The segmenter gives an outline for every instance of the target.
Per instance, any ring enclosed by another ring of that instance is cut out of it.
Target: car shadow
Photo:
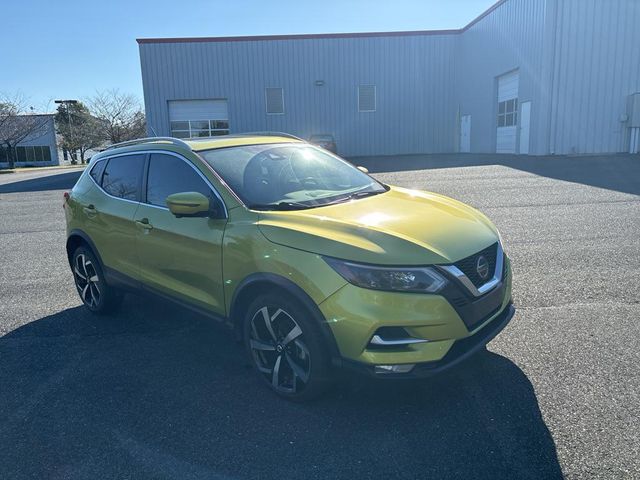
[[[366,167],[371,174],[429,169],[495,165],[500,165],[532,173],[536,175],[628,193],[640,195],[640,157],[636,155],[622,154],[578,156],[531,156],[500,154],[435,154],[431,155],[416,155],[361,157],[353,157],[348,160],[354,164]]]
[[[160,301],[130,295],[120,313],[106,317],[94,317],[82,307],[71,308],[26,324],[0,338],[0,478],[494,478],[562,478],[554,442],[543,420],[532,385],[522,371],[507,358],[485,351],[440,377],[418,382],[374,381],[346,375],[334,391],[313,403],[297,404],[281,400],[266,389],[248,365],[242,351],[226,330],[203,318]]]
[[[75,171],[43,176],[41,177],[15,181],[10,183],[0,184],[0,194],[5,193],[32,192],[55,190],[72,189],[83,171],[76,169]]]

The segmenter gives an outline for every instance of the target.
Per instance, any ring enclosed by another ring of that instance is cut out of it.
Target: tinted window
[[[90,174],[96,183],[99,185],[101,184],[102,176],[106,163],[106,161],[100,161],[94,165],[90,172]]]
[[[137,201],[139,197],[143,167],[145,158],[144,154],[121,156],[109,159],[104,172],[102,182],[102,187],[107,193],[120,198]]]
[[[185,192],[197,192],[201,193],[209,198],[212,203],[216,200],[210,188],[194,169],[184,161],[174,156],[165,154],[152,154],[150,160],[147,183],[147,203],[159,206],[166,207],[166,199],[170,194]]]

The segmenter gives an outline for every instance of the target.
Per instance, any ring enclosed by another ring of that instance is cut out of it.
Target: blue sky
[[[239,0],[216,1],[210,0],[167,1],[163,0],[7,0],[2,6],[3,21],[0,30],[0,92],[6,94],[22,93],[37,110],[54,109],[53,98],[85,98],[100,90],[115,88],[142,97],[139,60],[136,38],[153,37],[216,36],[410,30],[460,28],[492,5],[495,0],[315,0],[265,0],[261,1]]]

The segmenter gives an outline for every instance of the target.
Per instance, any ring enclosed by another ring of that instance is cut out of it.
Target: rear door
[[[82,197],[83,228],[95,244],[105,267],[115,270],[130,277],[135,277],[137,272],[137,259],[133,246],[137,232],[133,219],[141,197],[143,172],[146,154],[125,154],[98,161],[92,168],[89,175],[98,186]]]
[[[226,211],[218,194],[196,167],[189,160],[174,153],[150,153],[145,183],[145,194],[135,217],[137,230],[136,249],[143,283],[161,292],[223,315],[225,311],[222,283],[222,242],[226,220]],[[166,206],[166,199],[169,195],[182,192],[199,192],[208,197],[211,202],[217,204],[223,218],[193,217],[175,217]]]

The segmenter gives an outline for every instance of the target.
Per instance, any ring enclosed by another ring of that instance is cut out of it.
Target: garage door
[[[191,138],[216,136],[229,134],[228,111],[227,100],[211,99],[203,100],[172,100],[168,102],[168,106],[171,135],[178,138]]]
[[[515,153],[516,149],[518,114],[518,100],[519,74],[517,71],[502,76],[498,78],[497,118],[497,128],[496,153]]]

